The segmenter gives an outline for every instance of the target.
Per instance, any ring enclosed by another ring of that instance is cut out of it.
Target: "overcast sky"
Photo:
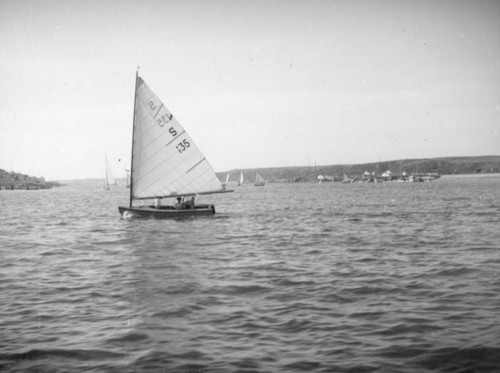
[[[500,154],[500,2],[480,0],[358,1],[354,0],[252,1],[247,0],[207,1],[46,1],[0,0],[0,168],[53,179],[104,177],[104,157],[106,153],[116,177],[123,177],[130,164],[133,105],[136,67],[140,66],[139,74],[190,134],[216,171],[245,168],[363,163],[398,159]]]

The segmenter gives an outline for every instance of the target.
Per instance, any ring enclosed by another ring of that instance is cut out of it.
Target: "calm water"
[[[128,189],[118,188],[108,192],[72,187],[41,191],[0,191],[0,294],[0,370],[8,372],[335,372],[496,372],[500,371],[500,176],[484,177],[446,177],[430,183],[328,184],[270,184],[265,187],[242,186],[234,194],[213,196],[218,215],[185,220],[122,220],[116,206],[128,203]]]

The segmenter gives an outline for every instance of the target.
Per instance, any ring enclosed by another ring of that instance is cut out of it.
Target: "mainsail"
[[[131,204],[133,199],[142,199],[213,193],[223,190],[222,185],[209,163],[184,129],[142,79],[137,76],[136,83],[132,156],[131,189]]]
[[[110,185],[115,185],[116,183],[116,181],[113,176],[112,173],[106,154],[105,155],[105,186],[107,187]]]
[[[261,177],[256,171],[256,176],[254,185],[257,186],[263,186],[265,185],[265,181],[263,177],[262,179],[262,175]]]
[[[125,170],[126,174],[126,178],[125,185],[128,189],[130,186],[130,172],[129,170]]]

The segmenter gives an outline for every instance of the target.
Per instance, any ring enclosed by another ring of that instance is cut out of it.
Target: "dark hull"
[[[118,208],[121,216],[123,217],[127,216],[143,218],[151,218],[149,217],[160,219],[176,218],[211,215],[215,214],[215,209],[213,205],[196,205],[195,208],[176,209],[171,206],[163,206],[159,208],[155,208],[154,206],[126,207],[121,206]]]

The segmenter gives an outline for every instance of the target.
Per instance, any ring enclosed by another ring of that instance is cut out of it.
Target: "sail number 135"
[[[177,149],[179,153],[182,153],[190,147],[190,144],[188,140],[186,139],[184,139],[184,140],[176,145],[176,149]]]

